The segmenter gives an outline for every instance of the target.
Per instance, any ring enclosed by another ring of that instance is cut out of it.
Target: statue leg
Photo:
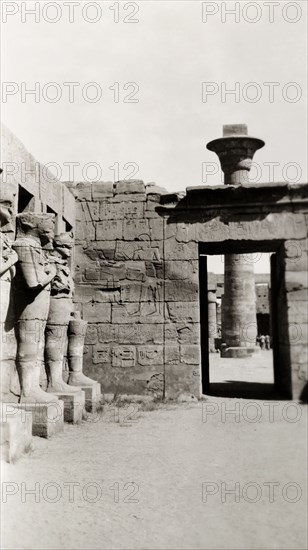
[[[82,371],[83,363],[83,351],[87,322],[80,319],[70,321],[69,325],[68,348],[68,357],[69,375],[68,384],[72,386],[91,386],[97,383],[96,381],[84,375]]]
[[[69,385],[65,383],[62,377],[63,363],[68,324],[68,321],[66,324],[60,325],[47,324],[45,334],[45,363],[48,383],[47,388],[48,393],[56,392],[75,393],[80,391],[80,388]]]
[[[58,401],[58,398],[49,394],[42,390],[39,384],[40,375],[39,352],[44,343],[44,335],[45,321],[41,320],[19,320],[17,324],[17,338],[18,342],[17,353],[17,368],[20,385],[20,403],[45,403]]]

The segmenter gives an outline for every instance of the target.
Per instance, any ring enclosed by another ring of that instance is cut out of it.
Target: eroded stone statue
[[[13,213],[13,205],[12,198],[1,189],[0,208],[0,297],[0,309],[1,353],[0,357],[1,365],[1,392],[3,400],[8,398],[9,394],[11,371],[10,366],[6,360],[8,353],[7,331],[8,317],[11,295],[11,286],[12,280],[15,274],[15,265],[18,260],[17,253],[13,250],[11,242],[6,235],[6,233],[14,230],[12,223]]]
[[[54,215],[27,212],[17,215],[17,238],[13,246],[18,258],[16,266],[16,276],[14,281],[15,293],[16,330],[17,344],[17,368],[20,385],[20,403],[45,403],[58,401],[58,397],[48,393],[42,390],[39,383],[40,375],[40,359],[44,345],[44,334],[49,308],[51,282],[56,274],[56,266],[50,263],[46,251],[42,248],[50,246],[54,237]]]
[[[68,339],[68,357],[69,375],[68,384],[72,386],[88,386],[97,385],[96,381],[84,375],[82,371],[83,363],[83,349],[87,326],[88,322],[81,319],[80,312],[77,311],[72,313],[72,316],[69,324]]]
[[[54,249],[49,256],[49,260],[56,266],[56,274],[51,283],[51,289],[50,304],[45,334],[45,363],[48,383],[47,386],[47,392],[59,392],[72,393],[77,392],[81,389],[65,383],[62,377],[64,355],[66,350],[68,325],[71,318],[71,313],[73,309],[73,299],[74,283],[70,273],[68,262],[73,244],[73,239],[69,233],[63,233],[55,237],[54,242]]]

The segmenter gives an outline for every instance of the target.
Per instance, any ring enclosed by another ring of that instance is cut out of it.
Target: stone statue
[[[97,382],[86,376],[82,373],[83,361],[83,350],[85,337],[87,326],[87,321],[82,320],[80,316],[80,312],[72,312],[72,317],[69,324],[68,339],[68,359],[69,373],[68,384],[72,386],[92,386],[97,384]]]
[[[51,283],[56,274],[56,266],[50,263],[43,246],[50,247],[54,236],[54,215],[25,212],[17,216],[17,239],[13,245],[18,257],[18,261],[16,265],[15,290],[16,335],[17,339],[17,368],[20,384],[20,403],[45,403],[58,401],[58,397],[43,391],[39,385],[40,373],[40,359],[44,345],[44,332],[48,315]]]
[[[49,261],[53,263],[56,267],[56,274],[51,283],[51,289],[50,304],[45,334],[45,363],[48,383],[47,386],[47,392],[59,392],[72,393],[80,391],[80,388],[76,388],[65,383],[62,376],[64,356],[66,349],[68,327],[73,307],[73,299],[74,283],[68,266],[68,262],[73,244],[73,237],[68,233],[63,233],[54,237],[54,249],[49,256]]]
[[[10,355],[10,349],[8,349],[10,343],[7,339],[8,316],[11,296],[11,286],[12,280],[15,274],[15,265],[18,260],[17,254],[12,248],[11,243],[7,237],[6,232],[13,232],[14,228],[12,222],[13,212],[12,208],[13,204],[12,199],[12,194],[7,194],[1,188],[0,209],[0,224],[1,228],[0,235],[0,317],[1,343],[1,392],[3,399],[7,400],[9,395],[10,384],[12,369],[9,361],[7,360]]]

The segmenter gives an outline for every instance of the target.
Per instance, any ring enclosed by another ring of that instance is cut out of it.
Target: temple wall
[[[213,247],[209,253],[225,253],[219,246],[228,246],[228,242],[236,243],[240,253],[244,245],[250,253],[264,246],[266,251],[279,252],[279,257],[282,285],[277,301],[281,312],[279,333],[280,359],[291,380],[290,355],[292,359],[294,385],[303,385],[304,348],[307,344],[308,308],[298,317],[300,328],[290,326],[289,316],[297,317],[295,311],[305,306],[297,304],[299,293],[307,306],[307,207],[303,201],[305,190],[294,186],[293,199],[298,205],[291,204],[290,188],[278,189],[287,202],[250,206],[251,212],[236,210],[228,202],[230,190],[219,189],[217,194],[221,205],[213,204],[212,190],[201,190],[196,200],[190,193],[179,195],[160,194],[154,186],[145,187],[142,181],[123,181],[115,183],[77,183],[74,188],[77,200],[76,261],[76,301],[83,316],[89,323],[86,339],[85,367],[88,374],[102,383],[104,391],[114,393],[139,393],[173,396],[183,393],[201,394],[201,359],[199,289],[199,243]],[[287,394],[291,392],[291,381],[280,381]],[[242,190],[246,202],[248,193],[256,194],[256,188]],[[295,339],[289,331],[298,329],[302,336]],[[295,251],[299,257],[289,262],[287,255]],[[257,189],[262,198],[265,189]]]

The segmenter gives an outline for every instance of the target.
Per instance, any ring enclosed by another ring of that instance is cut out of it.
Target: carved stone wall
[[[199,309],[198,304],[198,256],[197,251],[186,254],[185,250],[169,249],[168,240],[164,240],[165,220],[156,210],[160,203],[161,190],[155,186],[145,186],[142,181],[121,181],[115,184],[109,183],[78,183],[74,189],[77,196],[77,226],[75,258],[76,301],[84,317],[89,323],[86,338],[85,364],[88,374],[95,376],[106,392],[133,393],[147,393],[159,395],[172,395],[182,390],[200,395]],[[179,244],[178,249],[184,248]]]
[[[86,373],[101,382],[105,392],[165,395],[171,397],[182,393],[201,394],[201,361],[199,287],[199,268],[198,263],[200,242],[207,247],[205,253],[217,254],[249,252],[260,250],[278,252],[281,278],[281,291],[277,299],[278,308],[282,315],[279,321],[285,329],[279,328],[280,363],[285,365],[277,375],[277,380],[287,392],[292,393],[290,380],[286,381],[284,370],[291,376],[291,365],[293,369],[293,384],[297,394],[304,383],[303,365],[307,336],[308,319],[299,298],[307,300],[307,215],[306,186],[253,186],[237,189],[220,186],[214,189],[188,189],[186,195],[165,194],[153,185],[145,186],[142,181],[133,180],[116,182],[78,183],[74,185],[77,213],[75,299],[83,316],[89,323],[86,337],[85,366]],[[292,338],[289,317],[295,318],[297,310],[301,335],[297,342]],[[287,254],[299,255],[296,261],[289,261]]]

